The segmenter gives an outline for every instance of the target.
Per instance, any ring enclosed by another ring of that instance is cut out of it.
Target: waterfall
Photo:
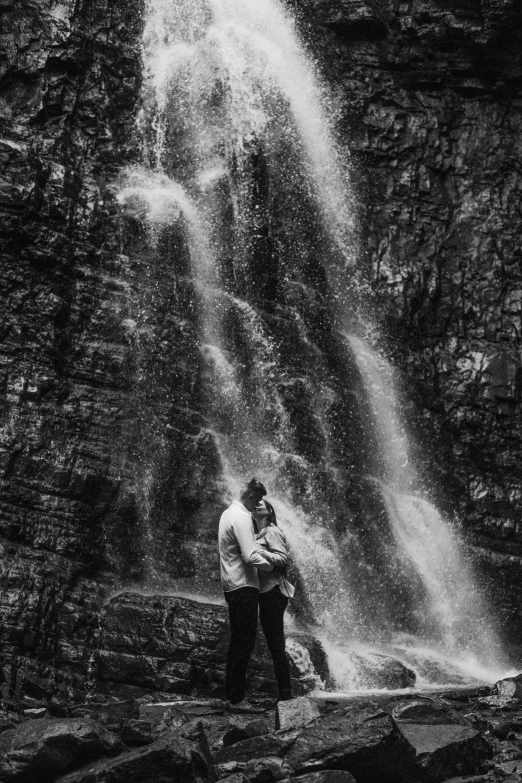
[[[291,547],[300,582],[301,622],[316,630],[329,654],[334,679],[340,687],[370,687],[387,650],[409,663],[423,674],[427,648],[432,658],[473,656],[483,641],[470,628],[485,606],[478,596],[467,619],[465,601],[455,600],[456,573],[469,591],[475,587],[455,532],[420,493],[389,364],[355,336],[347,338],[341,332],[363,321],[365,290],[358,264],[356,211],[349,181],[348,158],[335,140],[336,105],[320,78],[288,11],[276,0],[148,0],[144,27],[142,101],[138,121],[143,162],[123,173],[118,197],[123,213],[146,227],[147,247],[136,260],[182,279],[187,318],[197,329],[204,433],[213,443],[226,498],[231,499],[253,474],[264,482]],[[152,424],[141,433],[155,444],[141,450],[140,471],[145,556],[157,583],[164,567],[153,544],[156,519],[150,498],[168,459],[167,439],[151,408]],[[375,519],[354,501],[356,478],[370,473],[374,478],[363,490],[375,507]],[[158,375],[143,373],[143,386],[165,383],[164,372]],[[353,390],[362,377],[362,392]],[[487,648],[495,647],[492,633]]]
[[[361,374],[370,404],[376,432],[376,446],[380,457],[381,473],[375,480],[381,494],[396,547],[396,556],[402,563],[401,569],[409,599],[410,611],[419,617],[414,644],[418,646],[420,639],[425,647],[434,649],[449,657],[464,670],[499,669],[502,665],[501,647],[489,616],[487,605],[457,531],[440,513],[432,502],[422,497],[422,489],[410,457],[410,448],[405,425],[402,420],[393,369],[383,355],[355,336],[347,336]]]

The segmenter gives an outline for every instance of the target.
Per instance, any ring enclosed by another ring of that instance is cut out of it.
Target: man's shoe
[[[266,711],[264,708],[250,704],[246,699],[244,699],[237,703],[228,702],[228,707],[229,711],[233,713],[246,714],[261,714]]]

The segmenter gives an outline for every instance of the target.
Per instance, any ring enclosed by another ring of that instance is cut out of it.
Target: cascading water
[[[464,672],[479,674],[503,664],[501,647],[488,615],[487,606],[471,567],[464,554],[464,547],[455,528],[445,520],[432,503],[421,496],[421,486],[409,454],[410,450],[405,426],[402,422],[393,369],[384,357],[359,338],[349,335],[348,340],[360,371],[370,404],[374,425],[380,473],[374,480],[382,497],[396,548],[396,559],[400,564],[400,575],[394,570],[389,578],[403,580],[405,592],[409,593],[409,610],[419,618],[414,639],[409,641],[418,649],[419,645],[432,650],[437,660],[446,657]],[[401,641],[403,652],[407,652],[408,640],[404,634]],[[384,573],[377,578],[385,580],[388,575]],[[390,595],[386,588],[381,594]]]
[[[300,578],[301,620],[313,625],[324,640],[337,686],[372,686],[372,671],[382,668],[382,651],[387,643],[400,658],[397,626],[420,646],[438,643],[438,650],[463,653],[478,645],[477,637],[462,629],[465,615],[448,574],[466,573],[456,536],[427,501],[415,496],[416,478],[391,386],[383,381],[390,365],[376,365],[373,352],[353,336],[347,344],[342,332],[361,321],[363,286],[358,269],[354,211],[346,159],[334,141],[335,104],[330,101],[289,15],[278,0],[148,0],[144,30],[142,107],[138,123],[142,138],[143,166],[126,171],[118,197],[124,210],[138,216],[148,228],[150,253],[165,254],[170,242],[187,250],[190,261],[176,274],[189,279],[193,291],[189,309],[198,326],[203,385],[203,407],[228,495],[234,495],[245,478],[255,475],[266,483],[291,547]],[[367,587],[375,583],[375,542],[361,530],[352,506],[354,475],[376,475],[387,516],[379,561],[391,564],[375,596]],[[155,459],[141,471],[151,486],[165,461]],[[144,543],[152,539],[153,514],[145,508],[148,528]],[[430,621],[424,630],[419,617],[426,608]],[[366,423],[373,434],[373,450],[367,446]],[[363,379],[358,392],[352,391],[356,376]],[[401,613],[408,615],[409,623],[394,622]],[[484,608],[477,599],[473,618]]]

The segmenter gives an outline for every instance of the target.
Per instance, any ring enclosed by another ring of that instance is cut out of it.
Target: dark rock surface
[[[487,742],[480,733],[467,726],[451,725],[429,725],[401,724],[400,731],[414,750],[415,754],[411,769],[406,772],[405,779],[420,783],[445,779],[456,772],[463,774],[472,774],[480,771],[486,758],[492,753]]]
[[[442,783],[448,780],[463,783],[520,783],[522,749],[521,719],[518,711],[503,709],[502,718],[510,725],[502,740],[493,735],[492,726],[500,711],[481,707],[476,697],[468,696],[456,704],[440,694],[430,696],[440,713],[452,714],[452,722],[441,724],[395,722],[389,713],[391,703],[383,693],[374,700],[351,698],[340,708],[326,701],[314,700],[315,717],[310,724],[290,730],[274,731],[275,709],[266,707],[255,723],[263,723],[265,733],[227,745],[226,737],[239,719],[223,709],[218,713],[216,700],[180,699],[171,703],[184,714],[185,721],[176,726],[160,721],[156,723],[153,741],[132,751],[98,724],[85,718],[56,721],[36,718],[28,720],[21,726],[0,736],[2,752],[1,780],[25,783],[137,783],[199,783],[220,780],[230,783],[275,783],[282,780],[297,780],[306,783],[420,783]],[[140,699],[135,704],[147,706],[150,714],[165,714],[165,705]],[[122,737],[128,729],[124,720],[117,729]],[[90,710],[89,700],[76,709]],[[108,701],[106,718],[115,704]],[[27,740],[19,740],[16,754],[14,736]],[[49,728],[46,734],[40,730],[45,723]],[[99,703],[92,708],[100,711]]]
[[[146,783],[170,783],[174,780],[180,783],[196,783],[199,772],[203,778],[206,772],[203,760],[198,756],[197,765],[191,755],[190,745],[177,737],[168,735],[152,745],[123,754],[113,760],[103,760],[59,778],[59,783]]]
[[[5,783],[34,783],[37,779],[43,783],[55,780],[57,776],[74,768],[107,755],[115,755],[124,747],[118,738],[88,718],[74,719],[32,719],[13,729],[3,732],[0,736],[0,780]]]
[[[152,269],[140,227],[121,226],[114,190],[123,165],[138,160],[135,120],[141,78],[139,50],[142,24],[141,0],[6,0],[1,4],[0,97],[0,297],[0,637],[6,673],[31,698],[51,703],[82,702],[96,668],[106,688],[153,688],[172,694],[220,684],[216,652],[209,648],[197,660],[181,645],[178,658],[166,658],[154,639],[113,638],[99,626],[102,603],[120,580],[140,582],[149,563],[142,528],[145,499],[159,532],[152,556],[172,578],[216,583],[215,524],[223,497],[218,460],[205,416],[191,282],[164,257]],[[352,155],[361,210],[361,244],[389,349],[408,389],[408,417],[431,459],[421,462],[430,479],[445,487],[448,510],[460,512],[495,588],[489,592],[514,641],[520,638],[522,539],[521,418],[522,366],[520,356],[522,281],[519,250],[521,177],[518,165],[522,135],[522,14],[518,0],[409,0],[310,0],[299,4],[299,20],[345,110],[339,126]],[[314,429],[306,385],[298,383],[296,357],[284,356],[293,374],[284,389],[296,431],[296,450],[313,459],[320,437]],[[344,476],[349,498],[325,498],[354,517],[360,505],[359,467]],[[262,302],[275,335],[287,339],[287,353],[300,355],[282,303],[276,314]],[[142,476],[153,463],[156,472],[151,496],[144,497]],[[346,465],[358,462],[359,443],[347,447]],[[357,395],[354,379],[344,378],[348,400]],[[327,329],[317,337],[330,360]],[[357,432],[349,403],[345,417]],[[154,386],[138,380],[161,378]],[[93,658],[101,634],[100,657]]]

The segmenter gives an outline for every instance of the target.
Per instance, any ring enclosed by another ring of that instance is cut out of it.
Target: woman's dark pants
[[[285,610],[288,604],[288,598],[282,594],[278,586],[267,592],[259,594],[259,611],[261,624],[272,658],[278,686],[278,699],[283,700],[292,698],[289,661],[285,649],[284,627],[283,620]]]
[[[256,638],[259,597],[259,591],[252,587],[244,587],[231,591],[225,592],[225,599],[228,605],[230,624],[230,639],[226,664],[226,679],[225,683],[227,698],[231,703],[237,703],[243,700],[245,696],[245,685],[246,673],[250,657],[255,645]]]

